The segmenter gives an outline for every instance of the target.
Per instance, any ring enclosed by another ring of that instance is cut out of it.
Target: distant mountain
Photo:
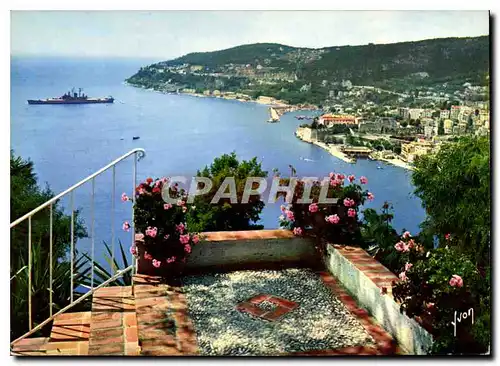
[[[174,85],[196,89],[215,89],[231,91],[239,91],[292,98],[297,92],[309,93],[308,101],[317,102],[327,97],[328,91],[344,80],[348,80],[356,85],[377,85],[402,90],[409,85],[431,85],[435,83],[460,82],[485,83],[485,77],[489,70],[489,36],[465,38],[446,38],[388,44],[371,44],[359,46],[342,46],[317,49],[299,48],[273,43],[263,43],[244,45],[213,52],[191,53],[176,59],[160,62],[143,69],[127,80],[133,84],[156,88],[166,82]],[[184,67],[184,73],[171,74],[171,69]],[[157,71],[163,68],[163,75],[158,75]]]
[[[373,44],[358,46],[331,47],[319,49],[299,48],[269,43],[245,45],[219,51],[190,54],[162,63],[166,65],[178,65],[186,63],[214,68],[228,64],[250,64],[255,66],[260,64],[270,67],[278,67],[285,71],[301,70],[301,78],[313,81],[317,79],[349,79],[354,83],[367,83],[397,77],[397,78],[420,72],[426,72],[433,78],[453,77],[461,75],[475,74],[479,72],[487,72],[489,67],[489,36],[468,38],[446,38],[388,44]],[[264,60],[269,60],[267,66]]]

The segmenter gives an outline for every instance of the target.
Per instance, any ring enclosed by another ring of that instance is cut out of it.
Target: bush
[[[491,222],[490,156],[490,142],[488,137],[468,137],[460,139],[457,143],[445,144],[437,154],[423,156],[416,163],[412,177],[413,183],[416,187],[415,194],[420,198],[427,213],[427,217],[424,223],[425,230],[439,238],[442,243],[446,234],[453,233],[454,240],[450,245],[458,246],[461,252],[469,254],[475,263],[484,268],[488,267],[490,262]]]
[[[168,186],[168,178],[157,179],[147,178],[145,182],[140,183],[135,192],[136,198],[134,209],[134,222],[136,232],[144,236],[145,253],[144,259],[152,261],[154,267],[158,268],[163,266],[167,266],[173,263],[185,262],[191,250],[191,246],[199,241],[198,234],[189,234],[186,224],[186,215],[188,208],[186,204],[186,195],[184,190],[179,189],[177,185]],[[171,198],[177,200],[176,204],[166,203],[161,196],[163,188],[169,192]],[[129,222],[125,222],[122,228],[126,231],[130,230]],[[132,245],[131,253],[137,256],[137,249]],[[122,197],[123,202],[130,200],[124,193]]]
[[[265,205],[258,194],[250,196],[248,203],[242,204],[241,201],[246,181],[248,177],[267,177],[267,172],[262,169],[261,163],[258,163],[255,157],[248,161],[239,161],[234,152],[215,158],[210,167],[206,166],[202,171],[198,171],[197,176],[202,177],[210,178],[213,184],[212,188],[207,194],[195,197],[193,205],[197,208],[189,212],[188,223],[190,229],[200,232],[205,231],[226,231],[260,229],[264,226],[253,224],[260,220],[260,215]],[[227,177],[234,177],[236,189],[236,193],[239,203],[232,204],[229,198],[223,198],[216,205],[210,202]]]
[[[474,264],[467,256],[448,246],[427,251],[406,233],[401,240],[394,246],[399,255],[399,263],[400,267],[397,271],[401,281],[393,285],[393,294],[395,299],[401,302],[401,311],[412,317],[418,317],[422,320],[423,324],[436,338],[431,352],[436,354],[459,353],[485,353],[488,349],[490,337],[489,322],[490,314],[489,305],[489,280],[482,277]],[[454,319],[467,312],[469,317],[458,322]],[[471,311],[475,316],[472,322]],[[455,327],[452,322],[456,323],[456,336]]]
[[[318,250],[323,251],[326,242],[342,244],[358,245],[362,242],[360,229],[361,223],[358,218],[359,206],[363,204],[366,199],[373,199],[373,195],[367,191],[363,191],[361,186],[355,183],[355,177],[341,174],[330,173],[330,179],[327,183],[327,198],[337,198],[337,203],[329,204],[319,202],[322,182],[316,181],[308,183],[301,180],[297,183],[290,205],[281,207],[280,226],[292,230],[295,235],[307,235],[315,237],[318,243]],[[309,184],[311,188],[311,195],[312,203],[303,203],[299,202]],[[287,178],[281,180],[280,185],[287,185],[291,179]],[[359,179],[362,184],[368,182],[364,176]],[[348,185],[344,186],[345,179],[349,181]]]

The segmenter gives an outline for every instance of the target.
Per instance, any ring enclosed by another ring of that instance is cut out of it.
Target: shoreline
[[[323,142],[315,141],[310,138],[306,137],[304,133],[307,128],[303,128],[299,127],[295,132],[295,136],[301,140],[308,143],[313,144],[324,149],[333,156],[345,162],[350,163],[354,163],[357,161],[347,156],[347,155],[340,151],[338,145],[330,144],[330,145]],[[381,158],[373,158],[370,160],[384,162],[391,165],[408,170],[413,171],[414,167],[400,159],[390,159],[379,157]]]
[[[392,165],[408,170],[413,171],[414,169],[414,167],[400,159],[390,159],[382,158],[378,158],[374,160],[385,162]]]
[[[301,107],[299,106],[282,103],[269,104],[257,99],[245,99],[233,97],[229,97],[225,95],[216,96],[199,93],[177,92],[173,92],[159,90],[152,88],[146,88],[142,86],[128,83],[124,80],[124,84],[130,86],[152,91],[165,94],[180,95],[186,95],[194,97],[233,100],[245,103],[256,103],[270,107],[287,108],[291,109],[280,113],[280,117],[287,113],[295,111],[303,111],[320,110],[315,106]],[[304,136],[304,128],[298,128],[295,133],[295,136],[301,140],[308,143],[313,144],[325,150],[333,156],[345,162],[353,164],[357,161],[349,157],[345,154],[341,152],[337,145],[331,144],[329,145],[325,143],[313,140]],[[380,161],[401,168],[412,171],[414,168],[409,164],[400,159],[395,159],[377,158],[373,161]]]
[[[295,136],[301,140],[308,143],[313,144],[325,150],[333,156],[345,162],[354,164],[355,160],[350,158],[345,154],[340,151],[339,148],[334,145],[329,145],[325,143],[313,140],[305,136],[304,133],[305,128],[299,128],[295,131]]]
[[[318,106],[310,105],[303,106],[284,103],[273,98],[277,103],[268,103],[258,99],[252,99],[248,96],[246,96],[250,99],[244,98],[239,98],[222,94],[220,95],[208,95],[201,93],[196,93],[179,91],[179,92],[174,91],[170,91],[160,90],[153,88],[147,88],[143,86],[129,83],[126,81],[122,82],[126,85],[160,93],[164,94],[179,95],[186,95],[195,97],[206,98],[222,99],[227,100],[232,100],[245,103],[255,103],[263,105],[270,107],[281,108],[289,108],[290,110],[283,111],[279,111],[279,117],[287,113],[297,111],[308,111],[319,110]],[[239,94],[240,96],[245,94],[234,92],[235,95]]]

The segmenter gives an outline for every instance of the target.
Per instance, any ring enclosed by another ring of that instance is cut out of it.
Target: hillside
[[[200,91],[217,89],[223,91],[246,92],[253,96],[265,94],[289,100],[293,103],[302,102],[320,102],[328,97],[329,92],[339,87],[343,81],[349,80],[353,85],[374,85],[402,92],[411,88],[447,83],[451,87],[467,81],[476,84],[485,84],[485,77],[489,70],[489,36],[468,38],[447,38],[389,44],[331,47],[319,49],[298,48],[278,44],[268,43],[245,45],[219,51],[189,54],[172,60],[160,62],[144,68],[127,80],[131,84],[158,89],[179,88],[188,88]]]

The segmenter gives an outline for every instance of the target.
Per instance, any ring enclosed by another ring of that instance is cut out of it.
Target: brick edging
[[[359,307],[356,302],[329,272],[322,271],[317,273],[322,281],[343,304],[351,314],[355,316],[355,317],[369,334],[375,340],[377,353],[373,353],[372,347],[357,346],[334,350],[329,351],[331,355],[364,354],[391,355],[401,353],[401,351],[397,346],[396,342],[391,335],[384,330],[369,314],[366,310]]]
[[[367,253],[363,248],[334,244],[333,247],[356,268],[380,289],[381,293],[393,297],[392,290],[393,283],[399,282],[400,280],[396,275]]]

